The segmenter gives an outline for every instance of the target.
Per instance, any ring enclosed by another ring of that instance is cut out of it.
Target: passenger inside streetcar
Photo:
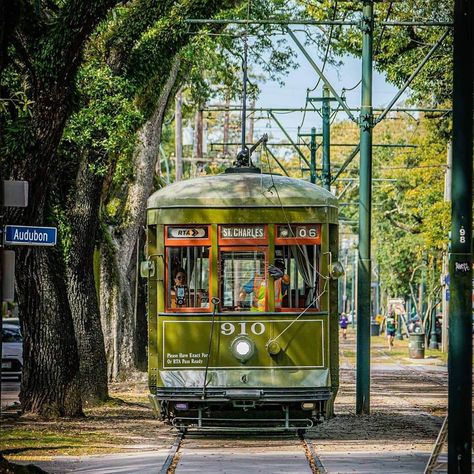
[[[275,309],[282,309],[282,302],[284,297],[287,296],[290,283],[290,279],[288,275],[285,271],[286,270],[284,260],[280,258],[275,260],[275,265],[270,265],[269,270],[270,275],[274,277],[275,297]]]
[[[179,267],[175,274],[174,280],[174,284],[171,290],[171,307],[174,308],[187,307],[189,304],[189,292],[187,284],[187,280],[185,270]]]
[[[264,274],[260,271],[241,288],[239,295],[239,299],[237,309],[241,309],[243,303],[248,295],[252,295],[251,311],[265,311],[266,297],[266,279]],[[285,272],[285,265],[282,259],[275,259],[275,265],[270,265],[268,272],[274,279],[275,293],[275,308],[281,309],[283,297],[287,295],[290,281],[289,277]]]

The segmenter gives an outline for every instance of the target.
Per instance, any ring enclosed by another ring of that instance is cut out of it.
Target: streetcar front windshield
[[[220,258],[220,292],[223,311],[265,311],[267,307],[267,277],[265,252],[258,250],[240,250],[221,251]]]

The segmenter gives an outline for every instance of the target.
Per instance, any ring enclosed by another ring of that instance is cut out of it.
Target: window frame
[[[212,231],[211,225],[200,225],[202,224],[192,225],[187,224],[183,225],[164,225],[164,265],[165,269],[164,274],[164,307],[165,313],[200,313],[207,314],[212,312],[211,305],[211,300],[213,296],[212,289],[212,264],[213,260],[212,237],[211,233]],[[168,292],[169,284],[171,276],[169,274],[169,254],[168,250],[172,248],[178,248],[181,247],[209,247],[209,275],[208,284],[209,304],[207,308],[197,307],[173,308],[169,307],[170,295]],[[168,238],[168,228],[207,228],[207,237],[197,238]]]
[[[311,243],[302,244],[298,243],[292,243],[296,240],[302,240],[295,238],[287,238],[284,244],[276,243],[275,241],[275,247],[288,247],[297,245],[298,246],[303,245],[307,246],[309,245],[319,247],[318,268],[316,269],[317,273],[317,280],[316,289],[321,290],[321,261],[322,251],[321,244],[314,243],[314,237]],[[299,313],[306,310],[306,307],[302,307],[294,308],[287,307],[275,308],[275,312],[282,313]],[[319,305],[312,308],[308,308],[307,311],[312,312],[317,312],[321,311],[321,296],[319,299]],[[291,291],[291,286],[292,276],[290,275],[290,280],[289,291]],[[285,264],[287,263],[285,258]]]

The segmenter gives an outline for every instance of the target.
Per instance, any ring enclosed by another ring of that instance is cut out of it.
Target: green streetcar
[[[306,181],[275,175],[256,173],[248,168],[174,183],[154,193],[148,200],[146,260],[140,269],[148,281],[148,307],[149,333],[148,354],[150,398],[160,417],[178,427],[250,427],[304,429],[333,414],[333,404],[338,388],[338,346],[337,279],[342,269],[337,262],[338,236],[338,200],[328,191]]]

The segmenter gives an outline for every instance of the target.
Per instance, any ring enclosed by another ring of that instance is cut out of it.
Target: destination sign
[[[208,234],[208,230],[207,227],[168,227],[168,238],[180,239],[201,238],[207,238]]]
[[[55,246],[57,241],[57,229],[53,227],[40,227],[7,225],[5,227],[4,240],[4,244],[9,245],[41,246]]]
[[[256,225],[254,226],[221,226],[221,239],[265,239],[265,229],[263,225]]]
[[[283,225],[278,227],[278,237],[283,239],[290,238],[295,238],[316,239],[320,237],[320,229],[319,225],[305,225],[297,226],[293,225],[289,226],[288,225],[284,226]]]

